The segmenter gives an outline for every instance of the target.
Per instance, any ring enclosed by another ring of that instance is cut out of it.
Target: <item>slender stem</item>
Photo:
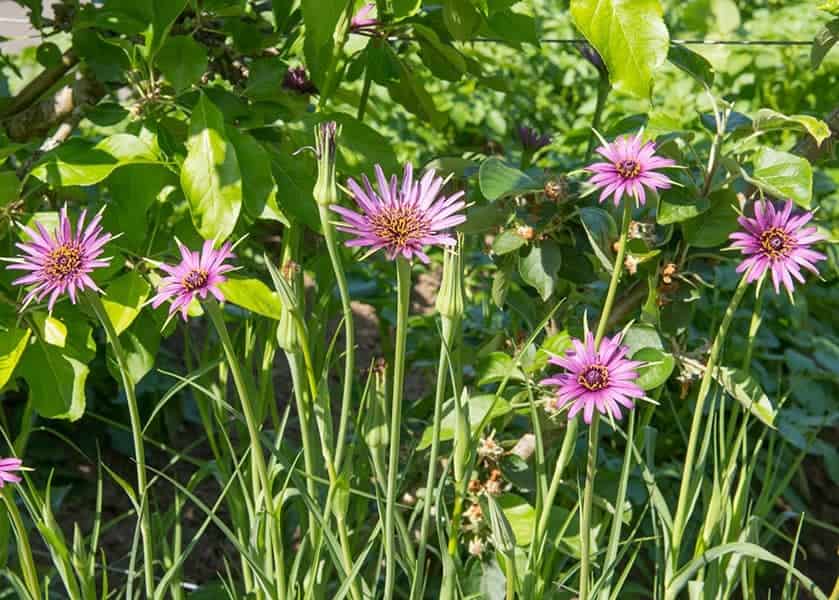
[[[590,548],[590,525],[594,483],[596,475],[597,452],[598,446],[599,412],[595,409],[589,429],[586,476],[583,500],[580,517],[581,561],[579,595],[579,600],[588,600],[591,561]],[[605,333],[610,314],[613,307],[617,289],[624,266],[628,232],[631,219],[632,203],[627,198],[624,202],[624,207],[621,233],[618,242],[618,248],[607,293],[595,336],[594,344],[597,349]]]
[[[702,378],[697,396],[696,405],[693,410],[693,416],[681,481],[680,488],[671,536],[671,555],[667,570],[666,585],[677,570],[680,546],[688,514],[689,502],[692,492],[694,477],[695,458],[703,415],[704,405],[709,392],[720,351],[737,308],[741,301],[749,284],[745,274],[741,279],[727,308],[710,351],[707,364]]]
[[[143,562],[146,597],[151,598],[155,597],[154,559],[150,512],[148,508],[148,496],[144,446],[141,419],[135,391],[135,386],[128,369],[127,360],[115,328],[97,293],[88,291],[86,295],[97,317],[103,326],[117,362],[128,406],[130,425],[135,453],[138,494],[141,502],[140,527],[144,558]]]
[[[605,104],[611,88],[607,74],[600,72],[595,109],[592,120],[591,129],[595,131],[599,129]],[[592,131],[589,137],[589,141],[586,153],[586,160],[590,159],[596,143],[596,137]]]
[[[747,374],[750,372],[751,361],[753,353],[754,342],[762,322],[763,290],[763,286],[764,278],[760,278],[756,288],[756,296],[750,324],[746,350],[742,366],[743,372]]]
[[[436,481],[436,470],[439,454],[440,437],[442,417],[442,408],[447,387],[448,375],[447,362],[454,338],[454,332],[458,324],[455,320],[442,315],[441,320],[442,337],[440,354],[438,363],[433,422],[432,427],[432,438],[420,531],[420,538],[416,566],[416,572],[411,589],[410,600],[417,600],[423,584],[424,566],[432,502]]]
[[[342,399],[338,433],[334,458],[336,472],[340,473],[344,450],[352,397],[352,386],[355,369],[355,331],[353,314],[347,281],[334,232],[334,228],[330,221],[329,209],[326,205],[318,203],[318,207],[322,228],[334,274],[337,282],[342,308],[345,337],[345,357]]]
[[[599,321],[595,338],[595,348],[599,347],[600,342],[605,334],[609,319],[614,303],[618,285],[624,266],[627,241],[627,236],[631,219],[632,203],[626,198],[624,205],[622,228],[619,240],[617,253],[606,297]]]
[[[313,452],[314,447],[312,437],[310,411],[306,402],[301,359],[297,351],[285,351],[290,370],[293,384],[293,389],[298,415],[305,468],[308,475],[306,483],[307,492],[314,500],[318,496],[314,480],[311,476],[315,475],[317,470]],[[316,541],[319,529],[317,520],[313,512],[309,510],[309,533],[313,543]]]
[[[285,569],[281,554],[281,543],[273,505],[273,496],[259,434],[259,426],[253,413],[249,389],[235,349],[230,338],[221,310],[217,302],[212,300],[203,304],[217,332],[234,381],[234,385],[237,391],[245,420],[250,442],[252,467],[262,488],[261,492],[267,517],[267,525],[274,554],[274,565],[278,597],[283,597],[285,590]]]
[[[397,323],[394,356],[394,362],[389,449],[388,478],[386,494],[385,535],[384,539],[386,564],[384,598],[388,600],[392,600],[395,586],[396,566],[394,540],[394,513],[396,509],[396,488],[400,442],[401,412],[403,397],[408,313],[410,301],[411,279],[410,263],[405,258],[398,258],[396,262],[397,276]]]
[[[547,529],[551,510],[562,479],[562,473],[569,462],[576,442],[579,419],[575,419],[568,421],[564,438],[556,463],[553,476],[543,504],[542,513],[539,520],[537,530],[537,543],[541,543],[543,537]]]
[[[8,488],[2,491],[2,497],[5,503],[9,515],[17,535],[16,543],[18,547],[18,556],[23,572],[24,580],[33,600],[40,600],[41,596],[37,570],[33,557],[26,529],[16,504],[12,495],[12,489]]]
[[[363,121],[368,103],[372,80],[372,79],[369,67],[365,69],[365,75],[360,99],[357,114],[358,121]],[[371,43],[377,43],[374,39]]]

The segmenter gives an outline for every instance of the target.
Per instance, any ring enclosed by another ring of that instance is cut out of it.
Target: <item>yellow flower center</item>
[[[204,269],[192,269],[182,280],[182,284],[185,289],[189,291],[193,291],[201,288],[205,286],[208,280],[208,272]]]
[[[588,367],[578,376],[578,383],[590,391],[596,391],[605,388],[609,383],[609,370],[603,365],[596,364]]]
[[[48,256],[44,268],[45,273],[51,278],[62,279],[76,275],[80,270],[82,263],[82,251],[77,245],[65,244],[51,251]]]
[[[760,242],[762,250],[771,258],[776,259],[788,256],[793,246],[793,240],[782,228],[773,227],[763,232],[760,237]]]
[[[427,232],[426,222],[413,206],[398,206],[386,209],[371,218],[371,222],[374,234],[383,241],[398,248],[404,248],[407,244],[424,236]]]
[[[618,173],[621,177],[629,179],[637,177],[640,173],[641,169],[640,163],[634,160],[629,159],[618,162],[614,165]]]

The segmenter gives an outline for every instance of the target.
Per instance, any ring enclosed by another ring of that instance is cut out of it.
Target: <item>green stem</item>
[[[553,476],[547,494],[546,494],[537,528],[537,544],[541,544],[542,539],[546,532],[549,521],[550,513],[552,509],[555,498],[562,480],[562,473],[569,462],[576,442],[579,418],[568,421],[564,438],[556,463]]]
[[[333,227],[330,221],[329,207],[319,202],[318,207],[322,228],[334,274],[337,282],[342,308],[345,337],[345,356],[343,388],[338,434],[334,458],[335,462],[335,471],[340,473],[344,450],[352,396],[352,385],[355,372],[355,331],[353,314],[347,281]]]
[[[590,527],[594,482],[596,475],[597,452],[598,446],[599,412],[595,409],[589,429],[586,476],[583,499],[580,516],[581,559],[579,595],[579,600],[589,600],[589,584],[591,565],[591,555],[590,548],[591,534]],[[617,289],[624,266],[628,232],[631,219],[632,202],[625,198],[621,233],[618,242],[618,248],[606,297],[599,321],[594,341],[595,349],[597,349],[605,333],[616,295]]]
[[[293,389],[300,426],[300,431],[305,469],[308,475],[306,483],[307,492],[314,500],[318,497],[314,479],[311,477],[317,473],[316,463],[314,459],[310,412],[309,407],[306,402],[302,368],[302,361],[297,351],[286,351],[286,356],[290,369],[293,385]],[[313,544],[317,539],[319,528],[314,514],[309,510],[309,531]]]
[[[148,496],[144,446],[143,440],[141,419],[135,391],[135,386],[128,369],[127,360],[116,330],[97,293],[91,291],[86,293],[89,302],[105,331],[118,365],[128,406],[130,425],[135,453],[138,494],[141,502],[140,529],[144,558],[143,563],[146,598],[155,598],[154,559],[150,512],[148,508]]]
[[[365,76],[358,108],[357,117],[357,121],[363,121],[365,114],[371,88],[372,79],[369,67],[365,69]],[[376,44],[376,40],[371,41],[371,43]]]
[[[600,76],[597,93],[596,104],[591,126],[593,131],[597,131],[599,129],[605,104],[611,88],[607,74],[600,72]],[[597,136],[592,132],[589,137],[589,141],[586,153],[586,160],[590,159],[596,144]]]
[[[251,464],[262,489],[261,493],[268,518],[267,525],[270,537],[270,545],[273,549],[275,574],[278,597],[283,597],[285,592],[285,568],[281,553],[282,547],[273,505],[273,496],[259,434],[259,426],[255,418],[251,404],[249,388],[226,326],[222,312],[217,302],[211,300],[204,304],[218,335],[233,378],[244,416],[249,437],[251,452]]]
[[[30,546],[27,532],[25,528],[19,511],[12,496],[12,488],[8,487],[2,491],[2,497],[4,501],[13,526],[17,535],[16,543],[18,547],[18,556],[23,573],[24,581],[33,600],[40,600],[41,596],[38,575]]]
[[[744,373],[749,374],[753,352],[754,343],[762,321],[762,313],[763,297],[762,290],[764,278],[761,278],[758,282],[756,289],[756,296],[749,329],[746,351],[742,365],[742,369]]]
[[[386,566],[384,596],[385,600],[392,600],[394,591],[396,560],[394,542],[394,514],[396,510],[396,491],[398,464],[400,445],[401,411],[403,401],[407,324],[410,301],[411,279],[411,265],[405,258],[398,258],[396,262],[397,278],[397,324],[395,340],[393,381],[389,448],[388,477],[386,496],[385,533],[384,537]]]
[[[703,415],[704,405],[711,387],[713,376],[722,346],[735,313],[748,287],[747,276],[743,275],[727,308],[710,351],[707,364],[702,378],[697,396],[696,405],[693,410],[693,416],[681,481],[671,536],[671,556],[668,562],[667,574],[665,582],[667,586],[678,567],[679,551],[687,518],[690,498],[692,494],[696,453]]]
[[[410,596],[411,600],[418,600],[423,585],[424,565],[433,496],[433,491],[436,487],[436,471],[439,454],[440,437],[442,417],[442,406],[445,399],[448,377],[447,364],[458,323],[453,319],[442,315],[441,320],[442,337],[440,354],[438,363],[433,422],[432,439],[430,451],[423,509],[421,521],[419,546],[416,565],[416,573],[412,584]]]

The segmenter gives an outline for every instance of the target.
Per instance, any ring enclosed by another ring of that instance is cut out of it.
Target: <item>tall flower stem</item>
[[[386,566],[384,600],[392,600],[394,591],[396,562],[394,540],[394,533],[396,502],[396,489],[400,444],[401,412],[403,398],[407,329],[411,284],[411,269],[409,261],[401,257],[396,260],[397,280],[397,323],[394,347],[394,361],[389,449],[386,498],[385,529],[384,537]]]
[[[274,558],[273,565],[278,597],[283,597],[285,592],[285,568],[282,553],[282,545],[279,533],[279,525],[276,521],[277,516],[274,512],[273,495],[259,434],[259,425],[256,421],[253,411],[249,388],[235,349],[229,335],[222,312],[217,302],[210,300],[204,304],[208,315],[216,330],[232,375],[244,416],[249,437],[252,467],[260,484],[264,507],[268,517],[266,528],[269,533]]]
[[[765,276],[758,281],[756,288],[756,296],[748,334],[746,350],[742,365],[742,369],[747,375],[750,371],[750,368],[755,339],[760,328],[762,320],[763,293],[763,285]]]
[[[127,402],[136,463],[137,490],[140,501],[140,529],[143,552],[143,562],[146,597],[151,598],[155,597],[154,560],[153,543],[150,514],[147,501],[148,495],[144,445],[141,420],[134,383],[131,378],[125,354],[115,328],[98,294],[88,290],[85,294],[93,310],[105,331],[118,365]]]
[[[748,287],[747,274],[743,275],[723,317],[711,348],[696,400],[681,481],[671,536],[671,553],[664,584],[669,585],[671,579],[678,567],[680,549],[692,493],[696,453],[703,416],[704,406],[710,390],[719,355],[735,313]]]
[[[557,459],[551,482],[543,504],[542,514],[540,516],[536,532],[536,540],[540,543],[546,531],[552,507],[562,479],[562,473],[570,461],[574,448],[577,437],[579,419],[576,418],[567,422],[567,426],[558,458]]]
[[[598,444],[599,412],[595,410],[589,427],[587,456],[586,477],[580,517],[581,558],[579,600],[589,600],[589,584],[591,565],[590,528],[594,482],[596,474]],[[611,311],[613,306],[625,259],[627,240],[631,216],[632,204],[628,199],[624,201],[622,227],[617,252],[609,286],[595,336],[594,344],[597,349],[605,333]]]

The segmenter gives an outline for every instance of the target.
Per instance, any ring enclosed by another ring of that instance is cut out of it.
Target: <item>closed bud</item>
[[[543,189],[545,196],[551,200],[557,201],[561,201],[566,199],[568,195],[568,184],[566,176],[562,176],[557,179],[551,179],[546,182]]]
[[[526,225],[522,225],[517,228],[517,234],[524,239],[528,241],[532,240],[534,237],[534,231],[533,227]]]
[[[462,236],[458,235],[458,244],[452,249],[446,249],[444,255],[442,280],[436,302],[436,308],[442,316],[452,319],[459,319],[464,314],[465,297],[462,272]]]
[[[317,125],[315,129],[315,147],[318,164],[318,175],[314,190],[314,196],[317,203],[323,206],[329,206],[337,202],[337,192],[335,168],[337,140],[340,134],[340,129],[334,121],[327,121]]]

